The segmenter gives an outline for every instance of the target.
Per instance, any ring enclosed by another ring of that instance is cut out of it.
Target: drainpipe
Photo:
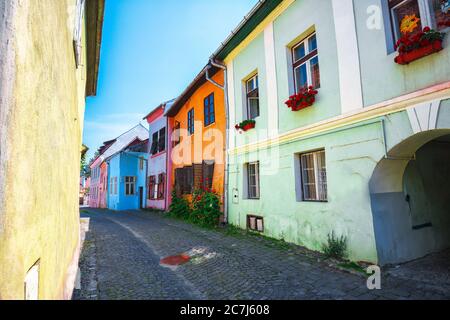
[[[229,112],[228,89],[228,78],[227,69],[225,65],[217,63],[211,57],[210,64],[206,70],[206,78],[209,82],[218,87],[224,91],[225,108],[226,128],[226,140],[224,150],[226,159],[225,161],[224,184],[224,220],[225,224],[228,224],[228,184],[229,179],[228,175],[229,171],[229,157],[227,147],[228,147],[229,133]],[[224,84],[223,86],[219,84],[215,81],[210,78],[209,74],[209,70],[211,67],[211,65],[221,69],[224,71]]]

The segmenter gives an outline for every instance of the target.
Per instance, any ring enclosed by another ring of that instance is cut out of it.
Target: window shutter
[[[206,188],[211,189],[213,184],[213,180],[215,163],[213,161],[209,162],[210,161],[205,161],[203,164],[203,186]]]
[[[164,199],[165,181],[165,174],[160,174],[158,178],[158,199]]]
[[[177,196],[181,196],[183,192],[183,184],[184,186],[183,179],[183,169],[179,168],[175,170],[175,189]]]
[[[161,152],[165,151],[166,143],[166,132],[165,128],[164,128],[160,130],[159,137],[159,141],[158,146],[159,152]]]
[[[159,143],[158,136],[158,132],[157,132],[153,134],[152,139],[152,144],[150,152],[152,155],[156,155],[154,154],[158,153],[158,141]]]
[[[185,178],[185,184],[184,193],[189,194],[191,194],[193,191],[193,185],[194,179],[193,172],[193,168],[191,165],[190,167],[186,167],[184,168]]]
[[[194,183],[194,189],[197,190],[202,188],[203,176],[203,165],[201,164],[194,164],[193,167],[193,172],[194,180],[193,185]]]

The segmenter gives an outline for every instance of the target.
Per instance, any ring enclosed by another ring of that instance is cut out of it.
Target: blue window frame
[[[212,94],[205,98],[204,101],[204,123],[205,127],[215,123],[214,94],[213,92]]]
[[[194,134],[195,130],[194,117],[194,109],[191,109],[188,113],[188,129],[189,135],[190,135]]]

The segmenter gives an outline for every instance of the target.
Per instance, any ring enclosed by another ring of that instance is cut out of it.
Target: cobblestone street
[[[81,290],[76,290],[74,299],[146,299],[154,300],[169,299],[216,299],[220,300],[241,299],[432,299],[450,299],[450,288],[448,277],[441,286],[430,285],[420,277],[416,280],[406,279],[404,274],[397,269],[383,272],[382,290],[368,291],[365,277],[339,270],[331,267],[316,254],[295,246],[285,245],[260,237],[236,234],[227,234],[221,231],[205,230],[183,222],[166,218],[160,214],[145,212],[114,213],[109,211],[89,209],[89,213],[81,214],[85,218],[90,218],[90,230],[87,234],[80,263],[81,273]],[[190,252],[191,261],[181,266],[169,268],[160,265],[160,259],[170,256],[180,254]]]

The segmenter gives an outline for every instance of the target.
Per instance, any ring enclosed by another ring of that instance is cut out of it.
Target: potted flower
[[[406,65],[414,61],[437,52],[441,51],[443,49],[442,44],[445,34],[434,30],[426,26],[423,30],[414,35],[405,34],[400,38],[396,44],[396,49],[399,53],[395,60],[396,63],[402,65]]]
[[[256,121],[254,120],[246,120],[235,126],[236,130],[243,131],[245,132],[255,128],[256,124]]]
[[[289,97],[289,100],[284,103],[293,111],[298,111],[306,108],[311,106],[315,103],[316,99],[316,95],[318,94],[318,91],[314,89],[315,88],[311,86],[307,88],[303,88],[300,92]]]

